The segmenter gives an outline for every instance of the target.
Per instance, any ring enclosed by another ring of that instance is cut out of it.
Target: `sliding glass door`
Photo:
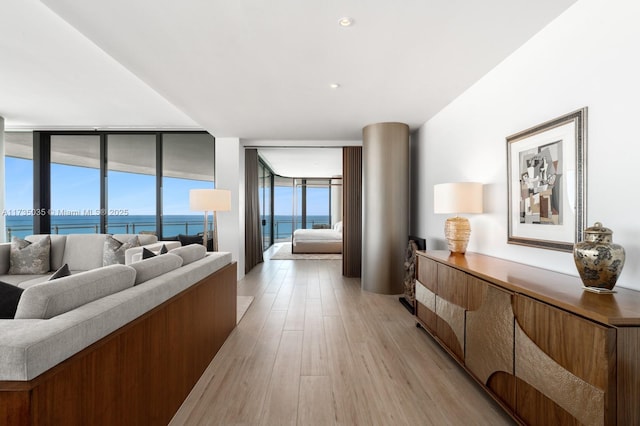
[[[194,189],[214,189],[214,161],[215,157],[214,140],[209,134],[197,133],[193,134],[178,133],[164,135],[162,143],[162,234],[165,239],[176,237],[181,234],[186,235],[195,235],[204,233],[204,213],[189,210],[189,190]],[[213,224],[211,213],[208,220],[208,227],[211,232]]]
[[[262,228],[263,250],[265,250],[273,244],[273,216],[272,211],[273,207],[272,202],[273,176],[270,170],[261,162],[259,162],[258,170],[259,188],[259,193],[260,211]]]
[[[107,165],[108,169],[107,182],[107,233],[132,233],[148,232],[157,233],[156,216],[156,135],[126,135],[109,135],[107,141]]]

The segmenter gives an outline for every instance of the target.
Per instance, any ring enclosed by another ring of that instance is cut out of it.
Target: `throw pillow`
[[[168,252],[167,248],[165,244],[164,243],[160,251],[156,253],[146,248],[143,248],[142,255],[142,260],[157,256],[158,255],[165,254]]]
[[[52,281],[53,280],[71,275],[69,269],[68,264],[65,263],[65,264],[61,267],[50,277],[49,277],[48,281]]]
[[[109,235],[105,239],[103,251],[103,266],[107,266],[115,264],[125,264],[125,253],[129,248],[141,246],[140,245],[137,235],[128,241],[123,243],[122,243]]]
[[[50,237],[47,236],[34,243],[13,236],[10,249],[10,266],[8,274],[46,274],[50,269]]]
[[[180,234],[178,235],[178,239],[183,247],[191,244],[202,244],[203,240],[203,236],[192,236]]]
[[[146,259],[151,258],[156,256],[156,254],[152,251],[146,248],[143,248],[142,254],[142,258],[143,260]]]
[[[13,285],[2,282],[0,282],[0,319],[13,319],[15,315],[16,311],[23,289]]]

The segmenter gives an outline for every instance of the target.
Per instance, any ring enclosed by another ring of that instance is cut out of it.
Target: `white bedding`
[[[296,242],[305,241],[342,241],[342,233],[331,229],[299,229],[294,231],[293,240],[294,246]]]

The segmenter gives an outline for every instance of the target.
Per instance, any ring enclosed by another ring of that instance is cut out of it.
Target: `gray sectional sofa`
[[[0,243],[0,281],[15,285],[22,288],[27,288],[33,285],[47,281],[51,274],[65,264],[67,264],[72,274],[99,268],[103,266],[103,254],[104,244],[107,234],[83,234],[57,235],[42,234],[28,236],[24,239],[30,242],[37,242],[46,237],[50,237],[50,271],[44,274],[9,274],[10,262],[10,251],[11,243]],[[129,248],[125,253],[125,264],[129,264],[136,260],[141,260],[140,255],[144,247],[157,252],[164,245],[169,249],[180,247],[180,243],[176,241],[158,241],[157,237],[152,235],[113,234],[112,238],[124,243],[137,236],[141,246]]]
[[[168,244],[172,249],[166,254],[138,261],[142,247],[127,249],[125,264],[104,266],[102,249],[106,236],[99,234],[76,235],[51,235],[51,272],[66,263],[71,271],[71,275],[47,282],[48,274],[33,276],[7,274],[9,267],[9,243],[0,244],[0,280],[24,288],[18,304],[15,319],[0,319],[0,407],[2,407],[8,384],[23,381],[30,396],[44,382],[75,362],[86,362],[83,358],[96,357],[94,350],[113,340],[114,335],[126,335],[131,326],[168,308],[176,316],[176,302],[192,293],[190,287],[210,285],[213,292],[222,285],[218,279],[215,284],[207,284],[220,270],[233,268],[233,272],[225,271],[223,299],[217,300],[189,302],[193,305],[203,303],[198,311],[192,306],[178,311],[187,318],[197,314],[206,321],[225,323],[222,342],[217,338],[215,351],[205,359],[199,360],[198,370],[206,366],[235,324],[235,266],[230,253],[222,252],[207,253],[202,245],[175,247],[175,241]],[[152,321],[142,329],[141,334],[159,335],[162,340],[167,333],[166,328],[173,318],[162,312],[163,322]],[[141,235],[140,240],[144,247],[157,251],[165,242],[158,242],[153,236]],[[18,424],[38,424],[37,406],[29,404],[27,420]],[[141,354],[137,360],[130,360],[143,366],[150,363],[144,356],[158,357],[157,362],[163,365],[163,354]],[[195,359],[193,354],[181,352],[191,350],[186,342],[185,347],[173,348],[186,360]],[[85,413],[68,421],[92,422],[96,421]],[[192,345],[201,346],[200,340],[212,338],[201,334],[194,337]],[[17,414],[7,414],[0,408],[0,423]],[[221,312],[205,313],[206,306],[216,307]],[[120,242],[129,239],[132,235],[115,235]],[[29,236],[27,240],[36,241],[45,236]],[[125,411],[125,406],[115,405],[112,409]],[[207,324],[208,330],[212,333],[216,324]],[[13,407],[24,414],[24,408]],[[195,319],[187,319],[187,323],[192,324]],[[115,346],[125,343],[114,341]],[[52,401],[45,406],[56,405]],[[138,402],[135,407],[144,405]]]

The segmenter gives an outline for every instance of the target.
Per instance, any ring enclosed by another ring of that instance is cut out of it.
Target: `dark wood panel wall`
[[[362,147],[343,147],[343,275],[349,277],[361,277],[362,251]]]

